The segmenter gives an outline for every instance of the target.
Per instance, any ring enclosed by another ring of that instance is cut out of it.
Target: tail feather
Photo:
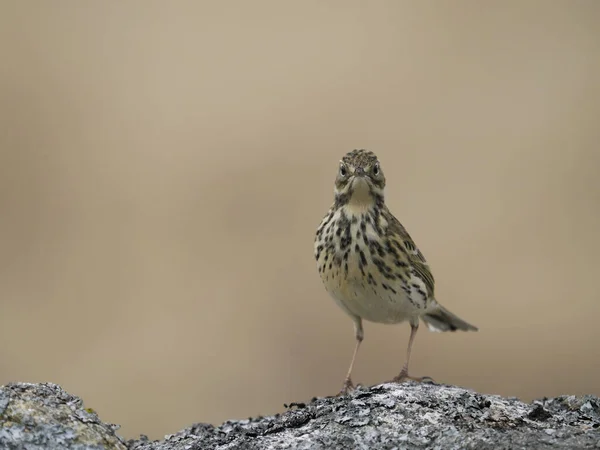
[[[464,331],[478,331],[478,328],[466,322],[439,304],[433,310],[421,317],[431,331],[443,332],[448,331],[455,331],[459,330]]]

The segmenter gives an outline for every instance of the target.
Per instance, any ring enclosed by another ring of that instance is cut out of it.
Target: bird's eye
[[[379,164],[375,164],[373,167],[372,172],[376,177],[380,172]]]
[[[344,164],[340,165],[339,172],[340,176],[345,177],[347,174],[347,170]]]

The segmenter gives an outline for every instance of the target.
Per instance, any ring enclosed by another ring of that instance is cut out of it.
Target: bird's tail
[[[426,314],[421,317],[426,324],[431,331],[441,332],[462,330],[460,331],[478,331],[478,328],[466,322],[442,306],[438,304]]]

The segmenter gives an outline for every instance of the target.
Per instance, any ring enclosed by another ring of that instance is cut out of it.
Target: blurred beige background
[[[451,310],[480,327],[479,334],[432,334],[423,327],[416,340],[412,371],[480,391],[524,398],[600,392],[600,296],[598,291],[600,240],[600,127],[600,3],[596,1],[423,2],[379,1],[82,2],[2,1],[0,8],[0,384],[12,381],[51,381],[80,396],[107,421],[123,424],[122,434],[130,438],[144,432],[155,439],[197,421],[213,422],[281,411],[284,403],[338,392],[354,345],[352,324],[323,290],[312,255],[313,233],[332,200],[333,181],[341,155],[354,148],[369,148],[379,155],[388,180],[387,203],[413,235],[435,270],[438,296]],[[410,327],[367,324],[355,380],[373,385],[395,376],[403,362]]]

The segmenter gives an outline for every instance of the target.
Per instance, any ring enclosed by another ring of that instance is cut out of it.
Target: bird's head
[[[383,202],[385,182],[385,177],[381,168],[377,157],[373,152],[362,149],[356,149],[346,154],[341,160],[335,182],[335,199],[338,206],[343,206],[347,204],[368,207]]]

